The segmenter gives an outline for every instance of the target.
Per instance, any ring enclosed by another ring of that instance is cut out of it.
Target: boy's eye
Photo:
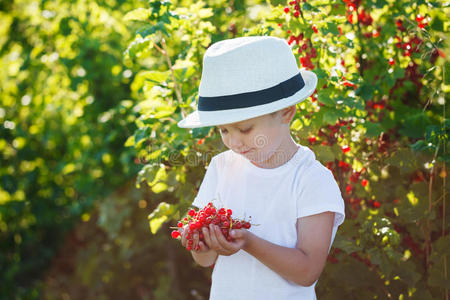
[[[240,132],[245,134],[250,132],[252,128],[251,126],[250,128],[245,130],[240,130],[242,131]],[[219,127],[219,129],[222,134],[226,134],[227,132],[227,130],[225,129],[220,129]]]

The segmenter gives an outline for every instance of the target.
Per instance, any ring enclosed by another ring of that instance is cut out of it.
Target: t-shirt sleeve
[[[202,208],[212,201],[215,196],[216,189],[218,181],[218,174],[217,163],[215,157],[213,157],[209,164],[198,192],[192,204],[194,206],[201,209]]]
[[[340,189],[331,171],[319,162],[318,162],[309,168],[303,178],[299,194],[297,198],[297,218],[299,218],[324,212],[329,211],[335,212],[334,228],[342,224],[345,218],[345,206]]]

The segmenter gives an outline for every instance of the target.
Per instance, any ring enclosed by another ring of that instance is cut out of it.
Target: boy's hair
[[[283,109],[278,110],[274,112],[267,114],[274,118],[275,117],[281,112],[285,109],[287,108],[283,108]],[[295,107],[297,106],[293,105],[291,105]]]
[[[282,110],[278,110],[278,111],[273,112],[269,114],[270,116],[274,117]]]
[[[282,109],[287,109],[285,108],[281,109],[271,113],[268,114],[273,117],[274,117],[279,113],[283,111],[284,110]],[[293,105],[291,106],[296,106],[294,105]]]

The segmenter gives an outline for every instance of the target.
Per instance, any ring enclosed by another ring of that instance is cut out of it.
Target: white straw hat
[[[271,113],[300,102],[309,97],[315,90],[317,83],[317,76],[311,71],[299,69],[291,48],[284,39],[270,36],[249,36],[223,40],[212,44],[206,51],[203,58],[203,67],[201,80],[199,88],[198,110],[191,113],[177,123],[180,128],[195,128],[233,123]]]

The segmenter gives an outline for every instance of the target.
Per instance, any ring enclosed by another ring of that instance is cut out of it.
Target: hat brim
[[[200,112],[197,110],[191,113],[176,124],[181,128],[196,128],[220,125],[228,124],[253,118],[274,112],[303,101],[311,95],[316,89],[318,79],[315,73],[311,71],[303,69],[299,69],[305,83],[304,87],[292,96],[285,98],[266,104],[252,107],[215,111],[204,111]]]

